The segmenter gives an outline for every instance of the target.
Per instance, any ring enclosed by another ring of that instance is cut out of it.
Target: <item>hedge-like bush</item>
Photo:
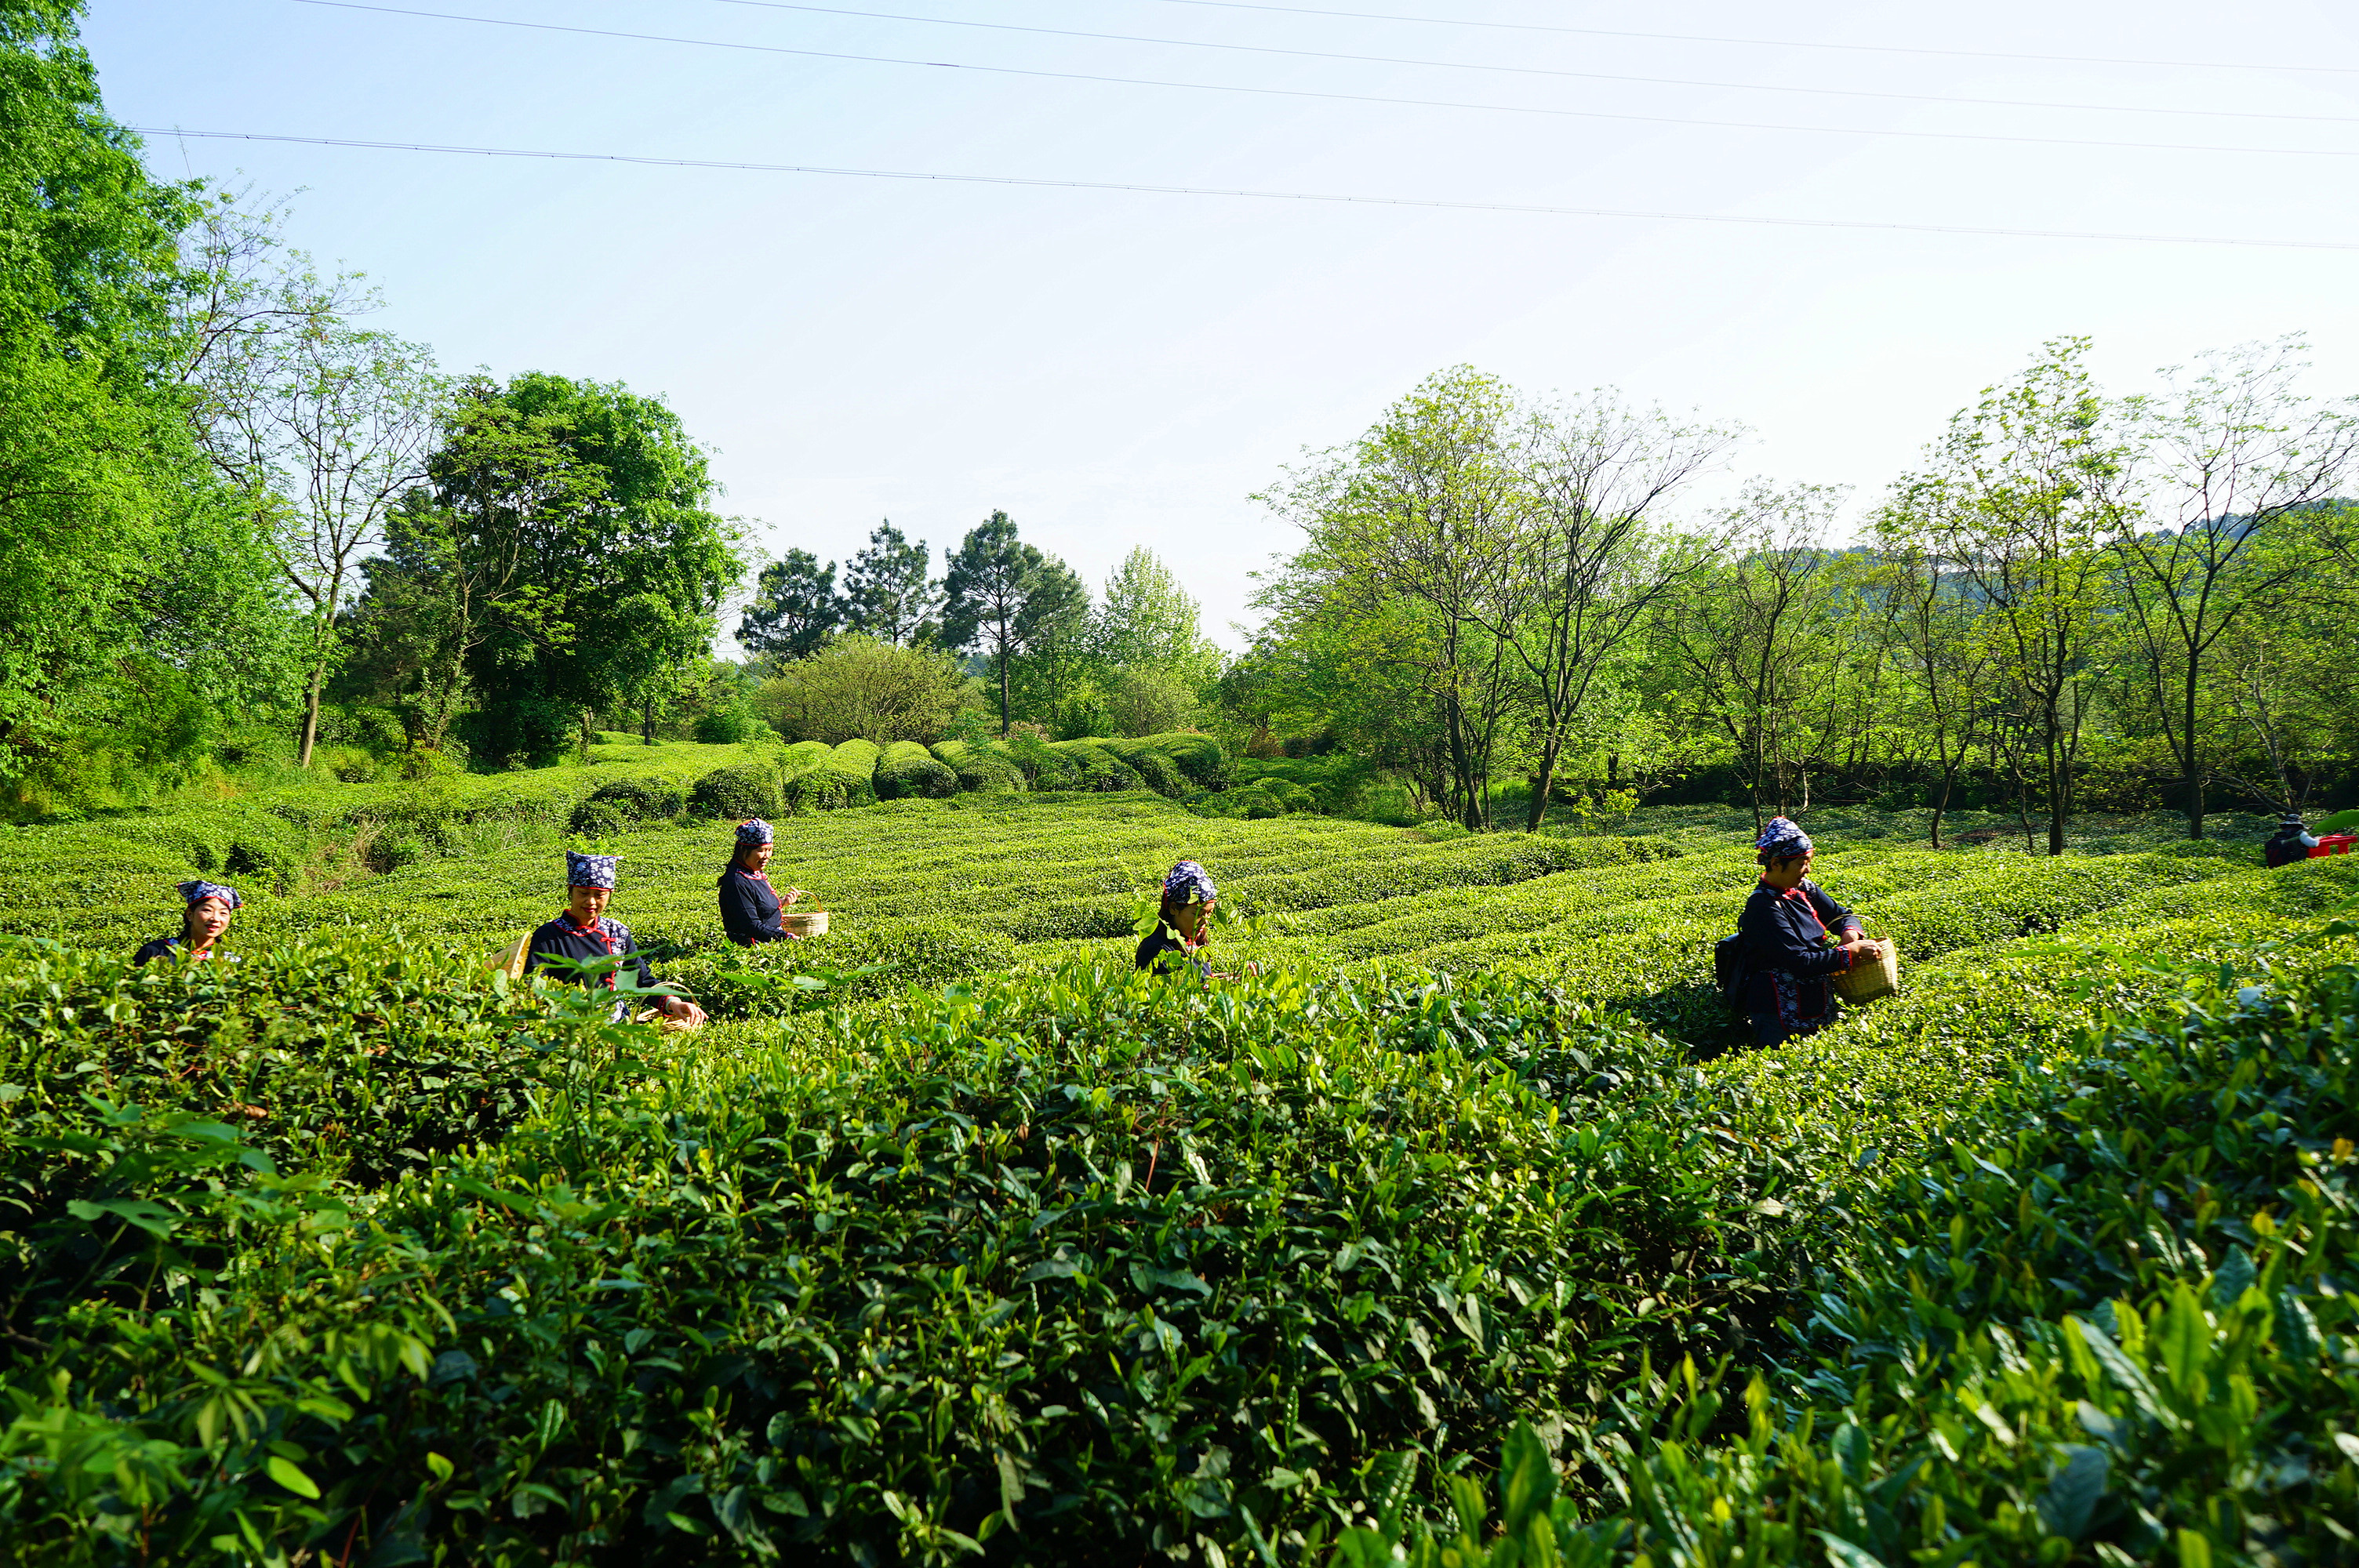
[[[1062,787],[1100,793],[1147,788],[1137,771],[1103,745],[1091,740],[1049,742],[1047,749],[1066,761],[1071,771],[1068,782]]]
[[[867,805],[875,803],[875,773],[881,751],[875,743],[855,738],[832,747],[827,762],[818,772],[840,785],[845,806]]]
[[[956,741],[944,741],[930,748],[935,758],[956,774],[960,788],[973,793],[1021,793],[1028,788],[1028,782],[1020,767],[1005,752]]]
[[[1145,741],[1112,739],[1094,741],[1127,764],[1139,777],[1145,785],[1168,797],[1177,798],[1194,792],[1190,783],[1181,773],[1172,757],[1159,748]]]
[[[623,779],[601,786],[587,798],[591,802],[605,803],[626,820],[635,823],[669,821],[679,816],[687,806],[687,797],[679,787],[661,778]]]
[[[1158,750],[1173,762],[1182,776],[1199,788],[1216,791],[1228,787],[1232,761],[1217,739],[1208,734],[1182,731],[1144,737],[1132,744]]]
[[[874,774],[875,792],[880,800],[908,798],[944,798],[958,792],[959,777],[924,746],[914,741],[894,741],[880,752]]]
[[[745,764],[712,770],[697,781],[690,796],[690,810],[698,816],[726,819],[766,818],[780,815],[780,799],[773,773],[767,769]]]

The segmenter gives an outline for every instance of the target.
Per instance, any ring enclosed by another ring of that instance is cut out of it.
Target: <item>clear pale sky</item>
[[[1735,473],[1850,485],[1871,500],[1961,406],[2058,333],[2094,336],[2102,374],[2122,391],[2206,348],[2307,330],[2321,394],[2359,393],[2359,253],[1475,211],[543,161],[150,136],[153,168],[298,189],[297,243],[369,274],[389,300],[377,324],[434,344],[446,366],[615,379],[666,398],[715,453],[729,511],[757,521],[757,543],[842,559],[883,516],[941,549],[996,506],[1095,584],[1134,544],[1156,549],[1203,600],[1212,631],[1248,619],[1249,575],[1293,535],[1250,498],[1304,449],[1349,441],[1429,372],[1467,362],[1535,391],[1602,385],[1753,427]],[[85,30],[112,112],[133,125],[478,146],[1699,214],[2359,243],[2359,6],[2314,4],[1659,5],[1538,0],[1299,0],[1338,10],[1828,44],[2258,64],[2249,70],[1617,38],[1285,14],[1163,0],[844,0],[844,9],[1420,61],[1385,65],[842,16],[723,0],[393,0],[413,10],[984,67],[1830,130],[1693,125],[1082,81],[584,36],[275,0],[95,0]],[[2309,154],[2056,145],[2062,140],[2313,150]],[[2036,101],[2026,108],[1856,94]]]

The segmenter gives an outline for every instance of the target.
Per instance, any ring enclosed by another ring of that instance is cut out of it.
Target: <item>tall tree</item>
[[[949,557],[944,580],[943,640],[951,647],[982,652],[994,666],[999,691],[1003,735],[1011,726],[1011,673],[1015,659],[1069,636],[1090,611],[1087,588],[1063,562],[1020,540],[1015,523],[1004,512],[996,511],[964,537],[958,551]]]
[[[197,281],[183,327],[192,423],[205,451],[226,483],[245,500],[285,579],[310,609],[299,764],[310,765],[324,685],[342,649],[337,624],[360,585],[359,561],[378,545],[397,499],[421,481],[447,385],[425,346],[350,326],[346,313],[373,305],[350,276],[321,280],[305,257],[279,243],[277,210],[246,212],[225,201],[210,205],[194,245]]]
[[[703,460],[666,406],[616,386],[531,373],[503,387],[478,378],[461,388],[429,468],[430,493],[399,510],[391,530],[390,573],[424,588],[440,628],[437,666],[422,679],[442,692],[473,688],[495,753],[543,754],[587,735],[596,709],[626,705],[640,709],[647,691],[704,659],[720,597],[740,570],[732,526],[702,505],[712,492]]]
[[[1799,486],[1781,491],[1758,483],[1748,488],[1723,523],[1734,548],[1726,566],[1684,579],[1677,593],[1661,598],[1653,622],[1663,652],[1676,671],[1680,704],[1728,739],[1751,797],[1757,827],[1769,814],[1785,815],[1808,808],[1812,732],[1806,708],[1821,686],[1835,649],[1834,611],[1840,587],[1825,541],[1841,493],[1826,487]]]
[[[2314,560],[2256,550],[2288,517],[2331,497],[2359,453],[2359,398],[2318,407],[2292,386],[2304,363],[2302,340],[2291,337],[2211,356],[2195,375],[2167,370],[2164,394],[2128,399],[2125,412],[2140,442],[2142,507],[2125,511],[2113,543],[2147,696],[2180,771],[2189,837],[2203,837],[2211,749],[2200,715],[2213,651],[2244,616],[2303,586],[2314,577]]]
[[[1538,697],[1538,765],[1526,827],[1535,832],[1541,826],[1559,760],[1602,669],[1644,628],[1656,606],[1718,553],[1723,540],[1689,538],[1658,524],[1656,513],[1685,485],[1720,462],[1735,441],[1735,432],[1717,427],[1679,424],[1658,410],[1636,410],[1601,390],[1577,405],[1533,408],[1522,421],[1520,461],[1530,498],[1516,568],[1528,579],[1519,619],[1495,629],[1515,653]]]
[[[213,712],[275,696],[285,607],[255,566],[253,534],[212,482],[187,432],[175,371],[182,357],[170,308],[182,287],[177,238],[198,211],[193,190],[152,181],[139,161],[137,139],[106,114],[75,28],[82,7],[58,0],[0,0],[0,781],[25,778],[96,734],[120,752],[170,687]],[[208,738],[211,714],[187,734]]]
[[[910,542],[886,519],[871,535],[867,546],[845,564],[842,616],[845,627],[894,645],[911,646],[931,640],[938,633],[942,588],[930,577],[930,553],[925,541]]]
[[[1100,655],[1113,665],[1209,671],[1208,645],[1201,633],[1201,607],[1153,551],[1134,546],[1106,582],[1097,616],[1096,643]]]
[[[2126,440],[2086,371],[2086,339],[2053,340],[2027,370],[1955,416],[1926,470],[1903,481],[1889,511],[1927,553],[1952,564],[1983,608],[1977,622],[1993,642],[1995,674],[2034,750],[2049,819],[2048,852],[2060,855],[2088,720],[2102,671],[2096,655],[2104,634],[2113,571],[2105,542],[2120,535],[2132,511]]]
[[[735,638],[751,652],[783,659],[803,658],[817,651],[843,622],[843,605],[836,591],[836,563],[821,564],[815,556],[800,548],[790,548],[784,557],[761,568],[756,594],[741,619]]]
[[[1888,642],[1909,676],[1910,696],[1917,706],[1914,730],[1932,746],[1938,777],[1930,827],[1930,848],[1942,849],[1941,827],[1958,778],[1978,738],[1992,676],[1993,646],[1977,624],[1977,605],[1963,571],[1927,553],[1902,519],[1887,515],[1880,522],[1885,539],[1875,579],[1890,613],[1881,622]]]
[[[1264,499],[1303,528],[1310,545],[1288,566],[1309,592],[1386,626],[1384,658],[1411,666],[1437,714],[1447,773],[1444,802],[1451,817],[1473,831],[1489,827],[1492,763],[1503,720],[1516,700],[1511,652],[1502,630],[1521,621],[1529,580],[1519,563],[1532,500],[1512,448],[1514,393],[1499,380],[1462,366],[1429,377],[1351,448],[1324,452]],[[1396,600],[1412,608],[1406,618],[1390,612]]]

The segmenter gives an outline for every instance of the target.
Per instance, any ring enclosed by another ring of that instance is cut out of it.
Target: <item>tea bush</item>
[[[19,1555],[44,1561],[1408,1561],[1613,1563],[2324,1562],[2346,1559],[2359,1301],[2349,1294],[2351,937],[2318,933],[2359,891],[2359,860],[2258,871],[2248,851],[2110,832],[2101,856],[1928,851],[1855,816],[1816,874],[1910,955],[1902,993],[1771,1052],[1738,1051],[1707,964],[1757,874],[1742,825],[1668,813],[1651,832],[1536,837],[1403,830],[1322,816],[1211,817],[1136,790],[915,797],[782,819],[773,879],[813,890],[836,916],[828,937],[745,950],[719,941],[712,881],[733,846],[720,825],[627,824],[614,911],[718,1022],[678,1037],[611,1022],[603,995],[495,980],[484,961],[562,903],[562,864],[549,838],[489,840],[453,806],[375,819],[448,846],[392,874],[339,884],[305,861],[288,893],[258,887],[228,938],[237,961],[126,968],[122,955],[178,914],[164,889],[231,830],[168,816],[0,833],[0,931],[57,937],[0,954],[0,1118],[5,1118],[0,1505]],[[1134,924],[1175,859],[1208,865],[1223,891],[1212,954],[1235,982],[1133,976]],[[974,764],[1086,758],[1022,736],[967,752]],[[332,811],[268,810],[304,846]],[[793,758],[797,782],[845,771],[823,747]],[[1482,1477],[1504,1444],[1499,1539]]]
[[[984,793],[1021,793],[1030,786],[1022,770],[1009,758],[990,749],[955,741],[945,741],[931,747],[933,757],[955,773],[960,789]]]
[[[905,741],[889,743],[880,753],[874,776],[877,798],[886,800],[907,797],[941,798],[956,793],[962,784],[958,774],[933,756],[927,747],[917,742]]]
[[[781,803],[774,773],[768,768],[736,766],[713,770],[698,779],[689,797],[689,810],[697,816],[728,820],[766,819],[781,815]]]
[[[1379,1452],[1484,1442],[1586,1387],[1626,1379],[1640,1355],[1708,1354],[1741,1343],[1766,1290],[1777,1176],[1704,1130],[1693,1072],[1657,1044],[1538,993],[1496,987],[1336,991],[1272,976],[1233,993],[1084,969],[903,1000],[823,1035],[821,1049],[655,1080],[512,1130],[500,1146],[387,1184],[310,1186],[279,1168],[195,1185],[173,1173],[169,1283],[15,1308],[45,1353],[12,1371],[5,1501],[23,1543],[60,1560],[197,1550],[236,1516],[230,1551],[427,1550],[512,1563],[623,1551],[701,1562],[782,1553],[940,1560],[995,1538],[1035,1560],[1232,1553],[1366,1513],[1364,1466]],[[66,978],[60,1002],[78,1015],[120,983],[103,971]]]
[[[1083,740],[1050,742],[1048,749],[1065,762],[1068,770],[1060,787],[1096,792],[1125,791],[1147,787],[1140,775],[1127,762],[1099,741]],[[1036,788],[1047,787],[1036,782]]]

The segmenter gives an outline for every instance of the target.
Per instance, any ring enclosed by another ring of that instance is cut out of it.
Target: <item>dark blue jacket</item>
[[[531,935],[526,961],[526,973],[540,968],[550,957],[578,961],[605,958],[618,955],[635,957],[637,951],[630,931],[617,921],[601,916],[592,927],[575,925],[570,912],[537,928]],[[637,983],[644,987],[653,984],[650,967],[644,957],[636,957]],[[614,976],[610,973],[600,981],[608,989],[614,989]]]
[[[764,873],[748,873],[734,863],[723,871],[717,884],[720,912],[724,932],[731,940],[742,946],[794,939],[793,934],[785,931],[780,923],[781,902]]]
[[[1821,1020],[1832,1011],[1826,979],[1850,968],[1850,957],[1827,945],[1827,936],[1860,927],[1859,919],[1807,878],[1796,888],[1781,893],[1763,884],[1754,888],[1738,920],[1750,977],[1746,993],[1747,1012],[1792,1014],[1788,1022]]]

